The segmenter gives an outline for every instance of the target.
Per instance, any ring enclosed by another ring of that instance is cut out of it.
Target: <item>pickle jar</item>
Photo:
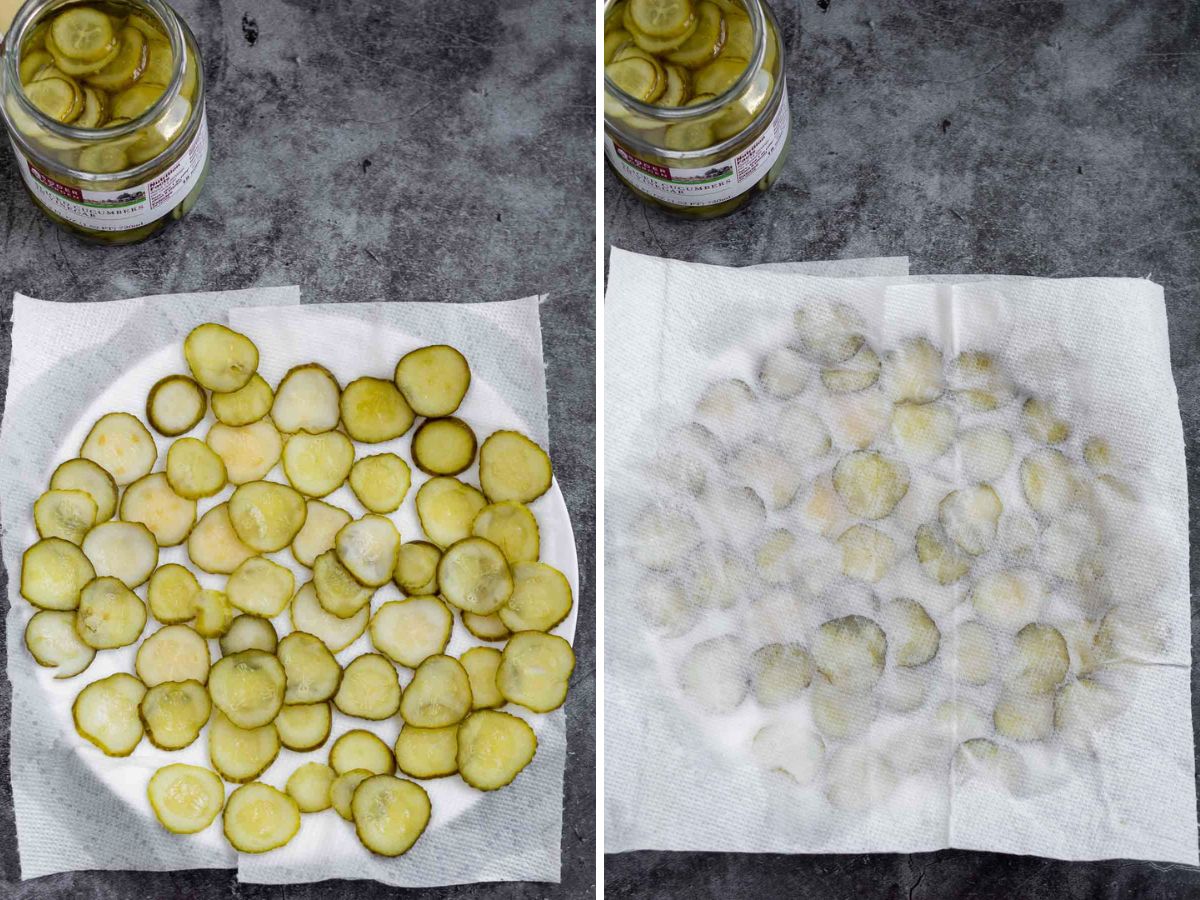
[[[688,218],[715,218],[740,209],[776,182],[789,146],[790,121],[784,73],[784,51],[777,22],[770,7],[760,0],[616,0],[605,7],[604,28],[605,97],[605,154],[614,172],[640,199]]]
[[[186,214],[196,202],[207,172],[208,147],[202,62],[194,35],[170,6],[159,0],[28,0],[14,18],[0,54],[0,109],[12,143],[17,169],[34,203],[62,228],[92,242],[127,245],[149,238]]]

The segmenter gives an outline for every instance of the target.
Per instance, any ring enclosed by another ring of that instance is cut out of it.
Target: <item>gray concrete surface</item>
[[[562,855],[563,885],[505,884],[404,892],[404,896],[448,898],[584,898],[594,892],[594,307],[593,20],[590,6],[545,0],[358,2],[177,0],[176,6],[197,34],[205,57],[213,162],[205,193],[189,218],[147,245],[116,249],[90,248],[58,232],[27,200],[6,145],[0,157],[0,371],[8,371],[12,291],[54,300],[98,300],[165,292],[299,283],[308,302],[388,300],[487,301],[550,293],[541,313],[548,373],[553,458],[574,522],[582,578],[577,667],[568,704],[569,740]],[[284,889],[237,884],[233,871],[156,873],[88,872],[20,882],[7,761],[9,688],[0,685],[0,897],[24,900],[59,898],[356,898],[399,895],[372,882],[330,882]]]
[[[1200,452],[1200,111],[1200,5],[1192,0],[987,0],[775,0],[787,43],[794,130],[792,152],[781,183],[750,208],[728,219],[698,224],[673,220],[638,203],[609,172],[605,184],[606,240],[625,249],[702,262],[735,265],[784,260],[910,254],[914,273],[990,272],[1055,276],[1149,276],[1166,287],[1174,368],[1190,461]],[[757,856],[647,852],[606,856],[606,895],[611,898],[910,898],[1200,898],[1200,869],[1127,861],[1067,863],[1024,857],[949,851],[908,856]],[[1200,478],[1191,467],[1193,587],[1196,591]]]

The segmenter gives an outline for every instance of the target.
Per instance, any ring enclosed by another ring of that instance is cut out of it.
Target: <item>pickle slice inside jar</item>
[[[657,71],[652,63],[644,59],[633,57],[613,62],[604,69],[608,77],[619,90],[633,98],[647,103],[651,102],[665,91],[665,85],[660,86]]]
[[[109,53],[115,38],[112,21],[102,12],[90,7],[78,6],[69,9],[57,16],[51,25],[48,36],[62,53],[74,60],[84,62],[100,60]]]
[[[86,82],[93,87],[112,92],[120,92],[132,87],[142,75],[147,65],[147,43],[145,37],[137,29],[127,26],[120,31],[117,51],[107,64],[85,78]],[[168,48],[168,62],[170,57]]]
[[[49,77],[31,83],[25,89],[26,96],[37,109],[49,117],[64,123],[71,120],[71,114],[75,107],[75,90],[71,84],[61,78]]]
[[[660,38],[669,38],[683,33],[694,25],[695,11],[691,0],[629,0],[626,16],[626,21],[632,24],[640,31],[648,36]]]
[[[745,58],[721,56],[695,73],[694,80],[694,88],[697,93],[709,93],[720,96],[730,89],[738,80],[747,67],[747,62]]]
[[[633,19],[629,7],[626,8],[623,18],[624,26],[637,46],[653,54],[661,54],[677,48],[691,38],[700,24],[698,16],[693,15],[688,25],[681,31],[669,37],[658,37],[650,35],[641,30]]]
[[[47,68],[53,66],[54,62],[50,53],[42,48],[26,53],[22,53],[19,68],[19,78],[23,86],[27,85],[35,79],[37,75]]]
[[[726,41],[726,23],[719,6],[707,0],[699,4],[697,12],[697,27],[687,40],[665,53],[665,58],[668,62],[692,68],[704,66],[713,60],[721,53]]]

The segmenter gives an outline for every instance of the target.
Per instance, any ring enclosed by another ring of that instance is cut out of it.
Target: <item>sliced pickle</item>
[[[339,561],[354,578],[362,584],[375,589],[389,581],[395,568],[400,544],[400,535],[391,521],[383,516],[368,515],[344,525],[335,537],[334,549]]]
[[[924,665],[937,655],[941,639],[940,631],[923,606],[915,600],[901,597],[885,603],[879,612],[883,629],[887,636],[888,649],[895,664],[902,667],[914,667]]]
[[[339,560],[335,550],[331,549],[320,555],[314,562],[312,584],[321,607],[330,614],[345,619],[353,617],[369,604],[375,590],[361,584]]]
[[[342,818],[348,821],[353,821],[353,816],[351,804],[354,792],[361,783],[375,774],[368,770],[359,768],[338,774],[331,786],[331,803],[333,807]]]
[[[201,589],[196,577],[183,566],[173,563],[162,566],[155,570],[148,583],[147,600],[150,612],[156,620],[164,624],[180,624],[192,620],[196,614],[195,604]]]
[[[301,813],[317,812],[330,808],[331,804],[330,792],[336,773],[327,764],[316,762],[309,762],[301,765],[289,777],[286,784],[286,792],[295,801]]]
[[[268,418],[244,426],[232,427],[218,422],[211,427],[206,436],[206,443],[222,460],[230,482],[237,485],[260,480],[271,470],[280,459],[283,448],[283,441],[277,429]]]
[[[119,33],[119,50],[108,64],[86,77],[87,84],[108,92],[119,92],[128,89],[141,77],[146,68],[148,60],[147,44],[145,36],[134,27],[124,27]]]
[[[54,64],[53,58],[49,52],[43,49],[37,49],[30,51],[23,50],[20,57],[19,72],[19,79],[23,86],[34,80],[41,71]]]
[[[445,777],[457,772],[457,724],[439,728],[419,728],[404,723],[394,746],[397,768],[405,774],[415,778],[425,779]]]
[[[912,461],[926,463],[931,462],[947,451],[953,442],[957,425],[957,419],[952,409],[941,403],[931,402],[922,404],[899,403],[894,407],[891,424],[891,433],[902,455]]]
[[[769,771],[777,772],[786,776],[798,785],[807,785],[818,776],[825,755],[825,745],[820,735],[804,724],[784,720],[769,723],[757,731],[752,740],[752,753],[758,764]]]
[[[264,418],[270,411],[274,397],[274,392],[268,383],[256,372],[242,388],[230,392],[213,394],[211,400],[212,411],[219,422],[232,427],[238,427],[251,424]]]
[[[514,632],[529,631],[549,631],[566,619],[573,605],[573,598],[569,582],[560,571],[544,563],[517,563],[511,567],[513,591],[506,604],[497,613],[507,628]]]
[[[407,463],[396,454],[384,453],[365,457],[355,462],[349,473],[349,482],[352,490],[364,507],[374,513],[386,513],[395,511],[402,503],[411,485],[411,471]]]
[[[496,678],[497,687],[506,699],[535,712],[549,712],[561,706],[565,700],[570,677],[575,668],[575,657],[570,644],[560,636],[536,632],[521,632],[513,635],[506,644]]]
[[[308,497],[323,497],[340,487],[345,481],[354,463],[354,448],[350,439],[340,432],[329,431],[314,435],[303,432],[291,436],[283,449],[282,458],[283,470],[290,484]]]
[[[535,515],[524,505],[511,500],[487,506],[479,512],[472,524],[472,535],[486,539],[499,547],[509,563],[514,565],[521,562],[536,562],[540,552],[540,534]]]
[[[427,420],[416,430],[412,440],[412,453],[414,462],[418,468],[430,475],[456,475],[469,468],[474,460],[477,444],[475,434],[465,422],[455,416]]]
[[[284,700],[285,704],[311,704],[323,702],[332,698],[337,691],[342,679],[342,669],[330,651],[320,639],[310,634],[297,631],[287,635],[279,642],[276,654],[284,669],[286,678],[286,689]]]
[[[258,481],[240,485],[234,492],[228,503],[229,520],[239,539],[248,546],[260,552],[275,552],[288,546],[304,524],[307,512],[304,498],[294,488],[274,482]]]
[[[841,566],[843,574],[853,579],[875,584],[889,571],[896,559],[896,545],[890,536],[870,526],[859,524],[850,527],[838,538],[836,544],[841,553]]]
[[[709,713],[724,714],[732,712],[742,704],[749,690],[750,674],[749,662],[739,640],[729,634],[699,642],[692,647],[680,665],[679,683],[685,695]],[[498,685],[507,698],[511,698],[498,676]],[[500,671],[504,671],[504,660]],[[565,694],[565,683],[561,691]]]
[[[497,612],[509,599],[513,592],[513,580],[506,558],[497,546],[482,538],[467,538],[454,544],[445,551],[438,565],[438,581],[443,597],[457,608],[479,615],[487,615]]]
[[[198,326],[189,333],[184,343],[185,358],[194,377],[204,387],[215,392],[226,393],[239,390],[247,384],[257,369],[259,358],[258,349],[248,337],[217,323],[207,323]],[[133,119],[147,107],[139,108],[131,114],[118,112],[114,102],[114,116],[127,116]],[[134,100],[141,102],[139,97],[125,102],[131,106]],[[128,91],[119,97],[129,97]]]
[[[329,765],[340,775],[357,770],[364,770],[372,774],[390,774],[395,771],[395,763],[392,752],[385,742],[369,731],[357,729],[346,732],[335,741],[330,750],[329,757]]]
[[[363,376],[347,385],[340,397],[340,410],[342,423],[346,431],[354,440],[366,443],[377,443],[394,439],[406,433],[413,424],[416,415],[393,381]]]
[[[194,742],[209,719],[211,712],[211,701],[201,682],[193,680],[162,682],[149,688],[140,702],[139,711],[147,737],[154,746],[164,750],[181,750]]]
[[[1053,409],[1047,402],[1031,397],[1026,400],[1022,407],[1021,418],[1024,429],[1031,438],[1039,443],[1055,445],[1066,441],[1070,434],[1070,425],[1055,416]]]
[[[207,638],[219,638],[228,632],[234,619],[234,610],[224,592],[208,589],[200,590],[195,602],[196,615],[193,626],[198,633]]]
[[[40,610],[29,620],[24,633],[24,643],[39,666],[57,668],[55,679],[70,678],[86,670],[95,657],[96,650],[82,641],[75,627],[75,615],[74,611]]]
[[[279,736],[273,723],[249,729],[238,727],[218,709],[213,714],[209,730],[209,757],[214,769],[228,782],[243,783],[251,781],[269,768],[278,755],[280,747]]]
[[[472,647],[460,656],[459,661],[468,675],[472,696],[472,710],[496,708],[504,705],[505,700],[496,683],[496,676],[503,656],[499,650],[489,647]]]
[[[461,615],[464,626],[472,635],[481,640],[495,642],[507,640],[511,633],[497,614],[483,616],[463,611]]]
[[[228,629],[219,639],[222,656],[230,656],[245,650],[255,649],[274,654],[278,645],[278,636],[270,620],[254,615],[245,614],[234,617]]]
[[[722,55],[695,72],[693,80],[694,91],[698,94],[710,94],[720,97],[732,88],[748,67],[748,61],[743,58]]]
[[[339,507],[317,500],[309,499],[306,504],[307,508],[305,523],[292,542],[291,551],[294,558],[302,565],[311,568],[318,556],[334,547],[334,541],[338,532],[352,520],[352,515]]]
[[[227,471],[222,457],[201,440],[194,438],[181,438],[172,444],[167,453],[165,477],[172,490],[180,497],[193,500],[213,496],[227,484]]]
[[[720,9],[716,4],[704,1],[699,3],[696,10],[697,26],[691,36],[664,55],[667,61],[691,68],[700,68],[712,61],[721,51],[724,45],[726,34],[725,21]]]
[[[997,627],[1008,629],[1019,627],[1036,620],[1047,591],[1039,576],[1031,571],[1002,571],[987,575],[976,582],[969,595],[969,599],[978,615],[987,622]]]
[[[21,595],[36,607],[52,610],[73,610],[79,606],[81,590],[97,575],[93,566],[81,548],[63,538],[45,538],[26,550],[22,558]]]
[[[812,645],[812,657],[817,668],[833,686],[847,691],[860,692],[868,690],[875,685],[883,674],[888,642],[883,630],[872,620],[860,615],[851,615],[825,622],[818,629]]]
[[[514,431],[497,431],[485,440],[479,452],[479,468],[481,488],[491,503],[509,500],[525,503],[532,502],[548,490],[552,480],[551,460],[542,448],[524,435]]]
[[[153,428],[165,436],[174,437],[185,433],[193,428],[203,417],[207,409],[207,399],[203,389],[191,378],[180,375],[172,375],[159,380],[150,390],[146,404],[147,419]]]
[[[927,403],[938,398],[945,388],[941,352],[926,338],[915,338],[904,341],[900,348],[884,355],[881,383],[885,394],[895,402]]]
[[[340,685],[333,698],[334,706],[345,715],[372,720],[382,720],[394,715],[401,705],[402,700],[398,674],[392,663],[384,656],[372,653],[358,656],[345,667]]]
[[[291,621],[294,629],[312,634],[320,638],[332,652],[337,653],[354,642],[367,628],[370,617],[370,607],[365,605],[348,618],[342,618],[326,611],[320,604],[313,582],[303,585],[292,600],[291,609]]]
[[[977,556],[987,551],[995,540],[1000,517],[1003,511],[1003,504],[993,488],[985,483],[949,492],[938,505],[939,521],[946,534],[965,552],[973,556]]]
[[[409,352],[398,362],[394,375],[395,383],[415,413],[427,417],[448,416],[455,412],[469,389],[471,373],[468,363],[461,353],[449,345],[432,345]]]
[[[407,596],[424,596],[438,593],[437,569],[442,553],[435,545],[425,541],[415,541],[401,544],[392,578],[395,584]]]
[[[332,708],[328,702],[302,705],[284,705],[276,717],[274,724],[280,740],[284,746],[293,751],[302,752],[313,750],[323,745],[330,735],[332,720]]]
[[[279,431],[289,434],[305,431],[314,434],[330,431],[337,426],[340,416],[340,388],[336,380],[328,370],[314,363],[296,367],[286,373],[276,390],[271,410],[271,417]]]
[[[256,555],[255,550],[242,543],[230,521],[227,503],[222,503],[207,511],[192,529],[187,542],[188,557],[197,567],[206,572],[216,574],[230,574],[248,559]]]
[[[534,758],[538,743],[534,731],[523,719],[505,712],[490,710],[479,710],[471,714],[459,727],[457,738],[458,747],[457,768],[464,781],[478,790],[487,791],[497,790],[511,783],[516,777]]]
[[[144,525],[160,548],[179,545],[186,539],[196,520],[196,501],[179,496],[173,491],[164,472],[157,472],[142,477],[127,487],[121,499],[119,516],[124,521]],[[105,527],[111,527],[111,523],[106,523]]]
[[[54,490],[81,490],[89,494],[97,505],[96,522],[103,522],[111,519],[116,510],[118,493],[116,484],[111,475],[102,467],[90,459],[76,458],[62,463],[55,470],[50,480],[50,488]]]
[[[693,15],[687,27],[675,34],[664,37],[657,37],[644,33],[636,24],[627,5],[623,16],[622,23],[638,47],[651,54],[660,55],[678,47],[694,35],[699,24],[698,16]]]
[[[104,58],[110,51],[115,38],[112,21],[102,12],[89,6],[74,6],[56,16],[47,35],[63,53],[72,59],[80,61],[93,61]]]
[[[114,576],[131,588],[138,587],[147,581],[157,565],[159,548],[152,533],[145,525],[135,522],[109,521],[96,526],[85,537],[81,548],[93,566],[98,576]]]
[[[76,96],[73,84],[63,78],[51,77],[32,82],[24,88],[25,95],[36,108],[50,118],[62,122],[69,122],[73,117]]]
[[[993,712],[993,721],[997,735],[1020,742],[1041,740],[1049,736],[1054,728],[1054,698],[1052,694],[1027,694],[1005,689],[1001,694]]]
[[[938,583],[944,585],[951,584],[968,575],[971,565],[970,559],[940,529],[929,525],[922,525],[917,528],[915,547],[918,561],[924,573]]]
[[[855,393],[865,390],[875,384],[878,380],[881,368],[879,357],[870,346],[864,343],[854,355],[848,359],[826,367],[821,370],[821,380],[826,389],[835,394]]]
[[[107,116],[106,101],[103,94],[87,86],[83,89],[84,97],[84,107],[83,111],[73,124],[76,128],[98,128]]]
[[[411,668],[416,668],[428,657],[443,653],[449,641],[453,625],[453,615],[437,596],[417,596],[401,601],[393,601],[383,604],[375,613],[370,622],[370,633],[373,646],[396,663]]]
[[[801,645],[792,643],[787,644],[773,643],[761,647],[751,655],[751,678],[754,695],[759,705],[768,708],[776,708],[795,700],[811,683],[814,666],[811,654]]]
[[[40,496],[34,504],[34,522],[40,538],[60,538],[77,545],[81,544],[88,531],[97,523],[97,505],[91,494],[81,490],[59,490],[51,489]]]
[[[132,644],[140,637],[147,618],[146,607],[140,598],[116,577],[97,577],[82,589],[74,625],[83,642],[96,649],[111,649]]]
[[[1078,489],[1077,477],[1069,460],[1058,449],[1044,448],[1032,453],[1021,462],[1019,470],[1023,494],[1030,507],[1041,516],[1052,518],[1063,514],[1074,500]]]
[[[284,846],[298,833],[300,826],[300,811],[294,799],[273,787],[257,782],[241,786],[231,794],[226,803],[223,819],[225,836],[233,848],[244,853],[261,853]]]
[[[634,25],[641,31],[650,36],[666,38],[683,33],[693,26],[695,11],[691,0],[628,0],[628,5],[625,15],[625,20]]]
[[[157,448],[151,434],[137,418],[127,413],[109,413],[99,419],[92,428],[82,445],[79,456],[97,463],[111,475],[116,485],[123,486],[133,482],[150,472],[157,458]]]
[[[401,700],[399,710],[401,716],[406,723],[423,728],[439,728],[457,724],[471,711],[472,699],[469,676],[458,660],[448,656],[436,655],[425,659],[417,669]]]
[[[416,508],[423,531],[434,544],[443,549],[471,535],[472,524],[480,511],[488,505],[488,501],[478,489],[451,477],[434,477],[425,482],[416,493]]]
[[[833,474],[833,485],[852,515],[869,520],[878,520],[888,516],[908,491],[910,476],[906,466],[873,451],[854,451],[841,459],[835,466]]]
[[[106,756],[125,757],[130,755],[142,739],[145,731],[137,709],[147,689],[134,676],[124,673],[117,673],[106,678],[90,683],[76,697],[72,709],[74,723],[78,733],[101,750]]]
[[[263,726],[272,722],[283,703],[286,686],[286,677],[283,666],[274,655],[258,650],[247,650],[218,660],[212,667],[207,684],[215,706],[235,725],[245,730]]]
[[[355,789],[351,803],[351,811],[357,835],[364,846],[373,853],[388,857],[400,856],[410,849],[427,827],[431,813],[430,799],[424,789],[413,782],[397,778],[391,775],[376,775],[364,781]]]
[[[251,557],[245,561],[229,576],[225,590],[230,603],[243,612],[269,619],[280,614],[287,606],[295,590],[295,579],[290,569],[262,557]]]
[[[1007,687],[1022,694],[1050,694],[1063,682],[1068,673],[1070,664],[1068,646],[1060,631],[1052,626],[1042,623],[1030,623],[1017,632],[1013,646],[1013,652],[1008,661],[1004,680]]]
[[[173,834],[192,834],[202,831],[211,825],[224,806],[225,799],[224,786],[219,776],[206,768],[176,763],[159,768],[150,779],[147,788],[148,800],[160,824]]]
[[[211,662],[207,640],[186,624],[166,625],[152,634],[139,646],[135,659],[135,672],[145,686],[151,688],[166,682],[194,681],[203,684],[207,681]]]

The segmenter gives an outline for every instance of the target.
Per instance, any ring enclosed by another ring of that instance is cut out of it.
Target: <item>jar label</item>
[[[606,156],[619,174],[635,188],[660,201],[678,206],[697,207],[712,206],[729,200],[754,188],[780,157],[787,142],[790,120],[786,86],[785,82],[778,108],[772,120],[758,137],[735,156],[698,169],[667,167],[642,159],[606,134],[605,139]]]
[[[65,185],[41,169],[14,145],[20,171],[28,188],[39,201],[55,214],[73,224],[89,230],[119,232],[142,227],[158,220],[176,208],[198,183],[203,173],[208,155],[207,117],[203,115],[190,145],[172,165],[145,183],[129,186],[119,191],[97,191]]]

